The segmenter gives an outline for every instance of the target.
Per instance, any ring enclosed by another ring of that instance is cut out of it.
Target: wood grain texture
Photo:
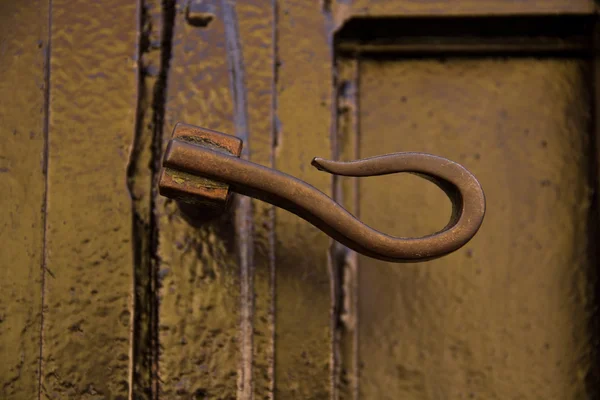
[[[0,399],[38,398],[41,316],[41,287],[44,233],[45,161],[44,153],[45,143],[44,133],[46,112],[45,92],[46,88],[46,56],[48,49],[48,3],[42,0],[23,2],[1,2],[0,7],[0,127],[0,185],[3,191],[0,202],[0,331]]]
[[[475,16],[498,15],[544,15],[567,14],[593,14],[595,10],[594,0],[525,0],[521,1],[503,0],[397,0],[393,1],[385,0],[333,0],[333,10],[336,27],[341,27],[345,21],[353,17],[414,16]]]
[[[276,209],[276,237],[275,310],[276,314],[275,369],[275,397],[281,399],[328,399],[332,392],[332,308],[328,252],[330,241],[327,236],[306,222],[283,210]],[[331,194],[331,177],[310,167],[312,156],[331,156],[331,105],[333,94],[330,28],[327,14],[314,2],[295,1],[277,3],[277,99],[276,114],[278,119],[275,164],[276,168],[308,182],[324,192]]]
[[[128,392],[133,260],[131,203],[126,184],[126,170],[134,131],[137,88],[135,55],[137,18],[135,2],[110,1],[99,3],[80,1],[53,0],[51,14],[51,58],[49,112],[49,145],[45,293],[42,369],[42,398],[55,399],[71,398],[86,399],[98,398],[127,399]]]
[[[566,399],[587,398],[584,381],[591,368],[592,339],[588,328],[593,305],[589,290],[591,283],[588,229],[592,204],[590,130],[590,64],[579,59],[489,58],[462,59],[452,58],[442,61],[436,59],[391,61],[361,60],[360,107],[361,157],[394,151],[426,151],[461,162],[479,178],[487,195],[488,213],[479,234],[463,249],[442,259],[423,264],[397,266],[360,257],[359,274],[360,393],[363,398],[393,399],[404,398]],[[360,213],[366,223],[395,235],[424,235],[443,227],[449,215],[449,201],[431,184],[414,176],[361,180]]]
[[[237,394],[238,371],[241,361],[239,340],[240,318],[240,274],[233,209],[221,216],[208,215],[199,209],[181,208],[171,200],[158,196],[156,200],[158,239],[159,315],[159,342],[161,351],[159,361],[160,398],[173,399],[205,398],[218,399],[234,399]],[[186,21],[186,1],[176,1],[176,6],[170,65],[168,75],[163,136],[163,146],[168,142],[175,124],[179,121],[231,134],[235,133],[233,101],[228,68],[227,46],[221,1],[204,2],[205,11],[215,16],[206,27],[193,26]]]

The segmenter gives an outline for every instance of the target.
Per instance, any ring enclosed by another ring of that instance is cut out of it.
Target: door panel
[[[528,398],[564,399],[585,398],[585,377],[590,369],[591,341],[588,331],[591,306],[588,286],[590,273],[589,235],[593,187],[589,81],[591,76],[589,61],[569,58],[454,58],[445,59],[359,60],[359,156],[372,156],[390,149],[431,152],[461,162],[480,179],[488,200],[486,220],[477,237],[461,250],[445,258],[420,265],[395,266],[360,256],[358,267],[360,390],[362,399],[481,398],[489,399]],[[406,236],[424,235],[442,228],[450,215],[449,203],[436,186],[413,177],[398,177],[393,184],[386,177],[361,181],[359,200],[361,218],[368,224],[394,234]]]
[[[96,4],[55,0],[26,6],[2,4],[3,38],[0,47],[0,133],[0,177],[10,193],[0,200],[6,212],[1,226],[3,279],[0,295],[0,358],[9,360],[0,370],[0,397],[143,399],[315,399],[593,398],[597,371],[595,273],[596,197],[596,65],[591,56],[593,1],[578,1],[328,1],[318,2],[145,0]],[[488,215],[478,235],[461,252],[424,264],[389,264],[356,255],[293,214],[238,195],[222,216],[158,196],[156,184],[164,148],[177,121],[234,134],[244,140],[243,157],[297,176],[333,197],[366,223],[394,235],[423,235],[444,227],[451,207],[441,190],[417,177],[336,178],[308,166],[313,156],[348,160],[397,151],[427,151],[464,163],[481,180],[488,199]],[[43,68],[47,50],[50,70]]]

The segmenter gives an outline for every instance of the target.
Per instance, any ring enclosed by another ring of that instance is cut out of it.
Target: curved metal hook
[[[348,162],[340,162],[316,158],[311,163],[319,169],[333,174],[360,177],[390,174],[401,172],[415,173],[435,183],[449,196],[453,205],[453,213],[450,221],[444,229],[429,236],[418,238],[394,237],[373,229],[361,222],[332,199],[314,187],[285,173],[250,162],[214,148],[187,141],[182,138],[174,138],[170,142],[163,160],[163,167],[207,178],[230,186],[233,191],[262,200],[287,210],[306,220],[336,240],[358,252],[374,258],[395,262],[412,262],[432,259],[446,255],[460,248],[472,238],[481,226],[485,212],[485,199],[483,191],[477,179],[461,165],[441,157],[422,153],[397,153]],[[161,185],[161,194],[168,194]]]

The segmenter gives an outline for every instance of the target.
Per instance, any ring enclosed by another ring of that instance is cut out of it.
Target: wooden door
[[[0,180],[1,184],[0,397],[4,399],[591,399],[598,396],[596,231],[597,227],[597,102],[595,5],[592,0],[376,0],[268,1],[264,0],[12,1],[0,1]],[[371,226],[396,235],[424,235],[445,225],[451,204],[434,185],[411,176],[338,180],[308,167],[312,156],[352,159],[398,151],[426,151],[461,162],[480,179],[488,198],[488,213],[479,234],[465,248],[441,260],[416,264],[390,264],[355,255],[295,215],[240,196],[230,211],[216,217],[199,208],[182,207],[157,194],[156,183],[162,151],[178,121],[234,134],[245,141],[243,157],[297,176],[329,194]]]

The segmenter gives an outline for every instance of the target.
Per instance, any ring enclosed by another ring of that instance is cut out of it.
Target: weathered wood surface
[[[70,398],[86,399],[99,398],[126,399],[129,392],[130,346],[133,260],[131,203],[126,183],[126,173],[134,131],[137,90],[135,50],[137,46],[137,12],[135,3],[116,1],[98,3],[53,0],[51,14],[51,45],[49,83],[48,170],[46,246],[43,297],[44,301],[41,376],[41,398],[55,399]]]
[[[145,399],[231,399],[510,398],[584,398],[593,362],[590,312],[594,309],[591,243],[593,165],[590,62],[572,58],[453,58],[447,59],[335,58],[333,32],[352,16],[570,14],[594,12],[592,1],[350,1],[318,2],[150,0],[96,4],[55,0],[49,3],[2,4],[0,106],[0,178],[10,194],[2,197],[3,280],[0,295],[0,357],[7,361],[0,369],[1,397]],[[457,254],[423,265],[392,265],[357,256],[296,216],[265,204],[238,197],[227,214],[216,217],[158,196],[155,185],[163,149],[178,121],[236,134],[246,142],[242,156],[297,176],[329,194],[374,227],[396,235],[426,234],[444,226],[449,213],[448,200],[432,185],[412,176],[360,179],[334,178],[309,166],[312,156],[351,159],[395,151],[423,150],[462,162],[481,179],[489,201],[488,217],[476,239]],[[49,47],[50,73],[43,68]],[[46,179],[44,148],[48,150]]]
[[[495,58],[481,59],[450,58],[445,60],[360,61],[360,156],[372,156],[391,149],[431,152],[463,163],[479,178],[487,195],[488,211],[480,232],[465,248],[447,257],[424,264],[397,266],[359,257],[359,326],[360,398],[394,399],[403,398],[567,399],[587,398],[585,380],[593,367],[593,342],[589,329],[593,300],[592,247],[588,233],[592,223],[592,177],[590,62],[576,59]],[[360,187],[360,213],[364,221],[394,235],[423,235],[443,227],[449,215],[449,203],[441,191],[428,182],[415,177],[395,177],[364,180]]]
[[[187,398],[191,395],[212,398],[251,398],[254,389],[257,397],[267,397],[273,386],[272,243],[272,212],[262,204],[252,206],[248,199],[240,199],[225,217],[207,223],[200,214],[180,209],[173,203],[157,197],[158,213],[160,286],[159,339],[161,353],[159,367],[160,393],[169,398]],[[164,108],[165,120],[163,143],[167,142],[175,122],[184,121],[236,135],[244,139],[243,157],[268,165],[272,157],[273,49],[273,8],[271,3],[239,2],[235,7],[227,2],[207,2],[194,10],[212,15],[212,19],[205,27],[195,26],[186,18],[185,1],[175,4],[172,46]]]
[[[241,386],[237,395],[239,399],[268,399],[272,397],[274,382],[274,297],[275,266],[274,207],[254,199],[249,210],[248,203],[244,204],[244,214],[240,214],[244,230],[238,233],[247,237],[247,262],[241,263],[244,295],[241,300],[242,313],[246,315],[241,334],[247,337],[243,357]],[[239,43],[238,57],[243,67],[243,80],[238,81],[246,97],[238,97],[238,105],[245,107],[247,140],[244,155],[254,162],[269,166],[273,164],[274,156],[274,141],[275,117],[274,113],[275,87],[275,3],[271,0],[237,0],[235,8],[238,25]],[[239,78],[239,72],[235,72],[235,76]]]
[[[255,202],[251,209],[245,199],[239,199],[229,218],[193,226],[203,216],[183,214],[174,203],[158,198],[157,205],[165,204],[166,210],[158,212],[158,254],[161,282],[159,322],[161,360],[158,368],[161,394],[172,397],[196,394],[223,398],[251,396],[268,397],[272,390],[284,396],[321,398],[331,391],[330,354],[330,287],[327,259],[328,239],[319,232],[285,212],[278,211],[275,217],[270,207]],[[213,13],[214,17],[205,27],[191,26],[186,19],[183,3],[176,5],[172,53],[168,74],[163,143],[168,139],[174,123],[184,121],[235,134],[247,141],[243,156],[267,165],[274,161],[279,168],[300,176],[308,161],[295,158],[305,142],[314,153],[329,147],[331,61],[327,44],[327,26],[321,24],[319,11],[303,5],[307,22],[318,23],[317,37],[324,47],[317,56],[323,60],[317,74],[309,80],[296,72],[315,66],[303,56],[314,49],[310,38],[298,47],[292,22],[282,17],[278,26],[280,46],[287,49],[281,56],[281,64],[292,66],[290,70],[279,67],[277,107],[274,111],[274,19],[265,23],[264,14],[271,4],[238,3],[234,10],[227,3],[213,2],[201,11]],[[185,279],[188,270],[210,268],[214,273]],[[288,248],[296,239],[305,236],[304,243],[298,243],[292,261]],[[307,127],[321,142],[305,141]],[[314,88],[320,88],[321,100],[316,103],[311,95]],[[195,316],[193,297],[205,308]],[[324,191],[330,183],[330,177],[321,175]],[[205,257],[197,253],[198,247],[204,249]],[[278,315],[277,325],[273,325],[274,312]],[[281,130],[274,132],[276,118]],[[290,15],[287,7],[280,15]],[[317,251],[305,252],[303,246]]]
[[[45,150],[45,126],[46,56],[48,49],[48,6],[44,1],[2,2],[0,6],[0,184],[2,191],[0,198],[0,360],[0,399],[38,398],[42,294],[41,287],[44,244]]]
[[[239,253],[235,237],[235,219],[233,210],[217,218],[210,219],[193,209],[181,209],[174,201],[158,196],[156,200],[156,228],[158,237],[157,258],[158,280],[158,341],[160,348],[158,371],[159,382],[158,389],[160,398],[178,399],[199,398],[232,399],[236,397],[238,369],[241,361],[240,330],[240,278]],[[173,6],[171,57],[168,68],[164,104],[164,122],[161,141],[164,148],[175,125],[179,121],[229,133],[235,134],[234,105],[230,84],[226,27],[222,17],[224,11],[222,2],[209,2],[207,12],[214,14],[214,19],[205,27],[192,26],[186,19],[186,1],[177,1]]]

